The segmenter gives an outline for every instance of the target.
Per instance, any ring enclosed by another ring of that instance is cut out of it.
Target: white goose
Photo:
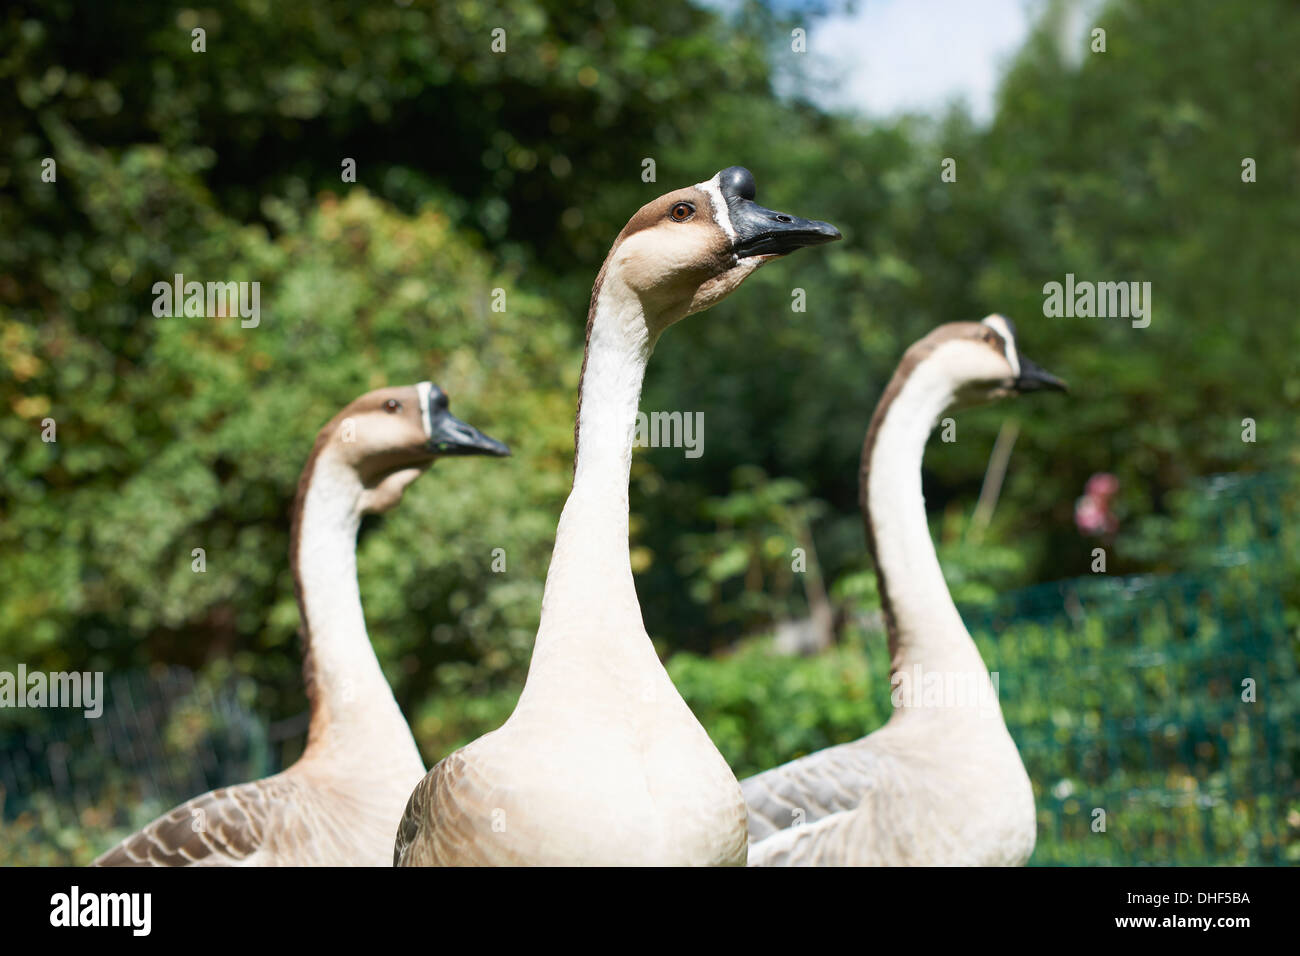
[[[1013,324],[996,314],[978,323],[954,323],[938,328],[908,349],[875,410],[861,453],[860,492],[868,545],[873,556],[889,640],[894,712],[884,727],[857,741],[823,750],[746,779],[742,784],[749,811],[750,865],[1017,865],[1026,862],[1036,841],[1035,810],[1030,782],[997,703],[995,687],[948,591],[930,536],[922,493],[921,464],[928,435],[946,408],[1042,389],[1064,389],[1063,383],[1018,353]]]
[[[794,249],[839,238],[834,227],[766,210],[754,203],[754,180],[747,170],[732,166],[704,183],[668,193],[638,210],[615,241],[593,287],[575,436],[574,484],[559,522],[530,670],[516,709],[504,725],[444,759],[415,788],[398,832],[394,856],[398,865],[583,864],[744,864],[746,849],[745,807],[739,787],[729,768],[672,684],[657,656],[643,624],[629,560],[628,482],[635,420],[646,365],[658,336],[671,324],[720,301],[765,261]]]
[[[423,762],[368,639],[356,576],[356,537],[362,514],[384,511],[398,503],[406,487],[443,455],[507,455],[509,449],[449,414],[447,395],[429,381],[415,386],[386,388],[370,392],[346,406],[320,433],[299,482],[292,525],[291,559],[304,636],[304,672],[311,709],[307,746],[299,760],[285,771],[265,779],[212,791],[188,801],[129,837],[94,861],[99,866],[164,866],[391,865],[392,833],[409,792],[424,772]]]

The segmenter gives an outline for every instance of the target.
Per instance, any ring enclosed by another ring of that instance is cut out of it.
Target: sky
[[[827,58],[815,72],[824,75],[826,67],[843,82],[823,84],[812,95],[823,108],[850,110],[879,118],[906,112],[934,112],[954,99],[964,99],[978,122],[991,119],[996,88],[1004,66],[1026,38],[1037,4],[1032,0],[859,0],[854,11],[814,21],[808,39],[808,56]]]

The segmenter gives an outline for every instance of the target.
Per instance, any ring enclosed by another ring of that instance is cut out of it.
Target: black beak
[[[1021,393],[1044,390],[1068,391],[1066,383],[1021,354],[1019,358],[1020,374],[1015,383],[1016,392]]]
[[[738,258],[766,255],[784,255],[799,248],[839,240],[842,234],[827,222],[805,219],[765,208],[754,202],[756,187],[752,174],[743,167],[733,165],[719,174],[720,189],[727,204],[732,227],[736,234],[733,251]]]
[[[510,456],[510,450],[504,443],[485,435],[472,426],[458,419],[444,408],[432,407],[430,411],[431,436],[428,443],[429,452],[442,456],[460,456],[475,455]]]

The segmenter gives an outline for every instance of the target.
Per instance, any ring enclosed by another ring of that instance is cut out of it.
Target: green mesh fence
[[[0,735],[0,865],[84,863],[110,844],[183,800],[218,786],[267,774],[276,760],[267,726],[251,709],[256,692],[250,681],[203,681],[185,668],[156,668],[106,676],[103,714],[87,721],[79,710],[8,711]]]
[[[1103,575],[1046,585],[1006,595],[994,608],[965,614],[991,670],[998,672],[1003,711],[1035,786],[1039,818],[1036,864],[1274,864],[1300,861],[1300,684],[1296,642],[1283,607],[1297,561],[1292,486],[1274,477],[1212,479],[1195,496],[1188,527],[1201,540],[1191,570],[1175,575],[1112,579]]]

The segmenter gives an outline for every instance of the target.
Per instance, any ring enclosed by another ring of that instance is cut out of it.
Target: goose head
[[[720,171],[709,180],[670,192],[645,205],[632,217],[616,239],[602,271],[602,281],[615,275],[638,299],[652,331],[657,332],[673,322],[714,305],[737,288],[742,281],[765,263],[803,247],[841,239],[838,229],[827,223],[774,211],[757,204],[755,178],[745,167],[733,166]]]
[[[359,508],[362,513],[379,513],[397,505],[406,487],[441,457],[474,455],[509,456],[509,447],[450,414],[448,395],[434,383],[426,381],[412,386],[382,388],[365,394],[348,405],[324,430],[320,439],[338,463],[354,472],[361,486]]]
[[[912,347],[912,364],[939,364],[952,391],[952,405],[962,407],[987,403],[1007,396],[1045,390],[1067,391],[1066,383],[1041,367],[1019,351],[1014,324],[1004,316],[993,314],[978,322],[950,323],[939,327]]]

